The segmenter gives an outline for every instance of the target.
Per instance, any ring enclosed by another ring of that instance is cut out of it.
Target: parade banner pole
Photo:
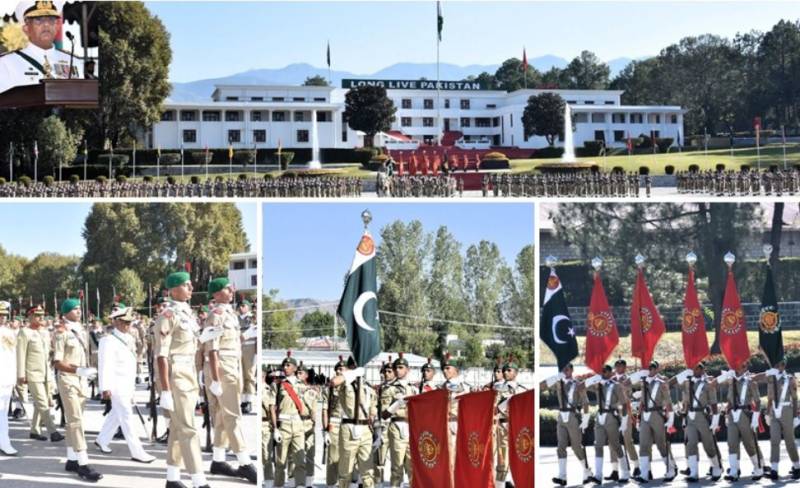
[[[109,164],[109,175],[108,177],[110,181],[112,178],[112,174],[113,170],[112,167],[113,163],[114,153],[113,143],[109,140],[109,149],[110,153]]]
[[[132,178],[135,178],[136,174],[136,151],[137,147],[136,146],[136,141],[134,138],[133,143],[132,164]]]
[[[38,141],[34,141],[34,157],[35,161],[34,170],[34,182],[38,181],[38,160],[39,156],[38,145]]]
[[[184,178],[184,147],[182,142],[181,147],[181,182],[183,182]]]
[[[254,167],[253,171],[254,179],[257,178],[257,173],[258,157],[257,159],[258,153],[257,154],[258,149],[257,144],[258,143],[254,142]]]
[[[10,142],[9,163],[9,177],[10,175],[9,181],[13,183],[13,169],[14,151],[13,142],[14,141]]]
[[[783,156],[784,170],[787,170],[786,146],[786,144],[785,125],[781,125],[782,133],[782,146]]]
[[[88,140],[85,140],[84,151],[84,162],[83,181],[86,181],[87,175],[88,150]]]

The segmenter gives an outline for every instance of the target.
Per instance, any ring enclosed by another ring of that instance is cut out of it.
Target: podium
[[[95,109],[99,107],[99,84],[98,80],[73,79],[44,79],[37,84],[17,86],[0,94],[0,109],[29,109],[52,108],[85,109]]]

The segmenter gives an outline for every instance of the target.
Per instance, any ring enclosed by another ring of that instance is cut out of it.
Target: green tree
[[[468,321],[467,306],[463,288],[464,277],[463,268],[463,259],[460,252],[461,245],[444,225],[437,230],[433,245],[430,268],[426,283],[427,295],[431,317],[437,318],[449,321]],[[441,358],[446,349],[447,334],[462,332],[462,328],[443,321],[434,321],[431,325],[433,330],[437,335],[436,355]]]
[[[333,336],[333,324],[334,318],[332,314],[322,310],[315,310],[304,315],[300,320],[299,324],[303,337]]]
[[[533,87],[538,86],[541,81],[541,74],[533,67],[528,65],[527,70],[523,71],[522,61],[517,58],[509,58],[502,63],[495,73],[494,78],[494,85],[496,89],[503,90],[510,92],[524,88],[527,81],[527,87]]]
[[[348,91],[345,97],[345,104],[344,119],[351,129],[365,132],[364,141],[365,147],[372,147],[375,134],[388,131],[395,120],[395,114],[397,110],[392,101],[388,96],[385,88],[376,86],[361,86]]]
[[[168,77],[172,56],[169,35],[161,21],[150,13],[142,2],[100,2],[95,14],[99,27],[99,38],[100,96],[102,100],[99,124],[101,133],[98,143],[108,138],[117,147],[133,138],[136,130],[143,127],[149,127],[160,119],[162,103],[169,94],[171,89]]]
[[[320,75],[316,75],[314,76],[310,76],[305,79],[303,86],[330,86],[327,79]]]
[[[0,245],[0,296],[11,298],[21,296],[25,290],[22,278],[23,272],[28,260],[21,256],[10,254]]]
[[[39,175],[53,174],[58,175],[58,170],[60,166],[66,167],[70,165],[77,155],[78,147],[83,136],[82,131],[76,134],[72,134],[61,119],[54,115],[44,119],[39,125],[37,133],[39,156]]]
[[[563,133],[564,125],[564,111],[565,103],[561,96],[555,93],[546,92],[529,98],[523,113],[522,119],[524,131],[527,136],[544,136],[549,145],[553,147],[556,137]]]
[[[69,292],[74,292],[81,288],[78,272],[80,259],[75,256],[67,256],[49,252],[40,254],[25,265],[20,280],[23,287],[22,296],[33,298],[34,303],[39,303],[43,301],[46,308],[52,311],[53,295],[63,298]]]
[[[523,346],[529,346],[529,350],[533,351],[533,329],[536,316],[534,299],[535,293],[535,268],[534,259],[535,251],[533,245],[527,245],[517,255],[513,276],[510,282],[510,298],[507,302],[508,306],[504,308],[506,319],[502,322],[527,329],[521,331],[504,329],[499,331],[503,336],[507,344],[518,344]],[[532,368],[532,354],[530,358]]]
[[[301,335],[300,327],[293,317],[293,312],[289,310],[285,310],[287,307],[286,303],[278,299],[278,290],[270,289],[267,295],[262,295],[263,324],[262,343],[264,349],[286,349],[295,347]]]
[[[576,89],[603,90],[608,87],[610,70],[607,64],[599,60],[595,54],[589,51],[583,50],[580,55],[572,60],[565,69],[561,71],[560,82],[561,88]]]
[[[488,89],[496,89],[496,83],[495,76],[487,72],[482,72],[474,79]]]
[[[142,281],[136,271],[128,268],[125,268],[118,271],[112,279],[112,287],[120,297],[121,301],[127,305],[133,307],[139,307],[144,303],[147,298],[147,292]]]
[[[792,22],[785,20],[781,20],[760,38],[760,44],[756,53],[760,77],[759,82],[764,98],[770,102],[766,103],[770,112],[764,114],[772,117],[776,127],[785,124],[797,126],[800,121],[800,21]]]

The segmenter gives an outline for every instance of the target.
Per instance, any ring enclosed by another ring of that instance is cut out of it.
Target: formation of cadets
[[[360,485],[365,488],[382,487],[402,487],[405,478],[411,484],[411,465],[409,441],[409,426],[405,398],[435,389],[448,389],[451,398],[449,418],[451,457],[455,454],[458,402],[453,399],[469,392],[493,388],[498,392],[496,399],[495,449],[496,487],[505,488],[514,486],[508,481],[508,427],[505,400],[526,389],[517,383],[518,365],[511,359],[495,368],[493,381],[483,386],[470,385],[462,379],[458,365],[447,355],[441,363],[444,382],[434,382],[435,368],[430,359],[421,368],[421,382],[411,383],[409,362],[402,355],[381,365],[381,384],[371,385],[363,380],[364,368],[357,368],[352,356],[346,362],[341,355],[334,368],[335,376],[327,380],[310,378],[311,371],[293,357],[290,350],[277,370],[264,365],[266,387],[262,400],[262,455],[266,488],[290,486],[313,487],[316,442],[323,442],[321,465],[325,466],[326,487],[350,488]],[[322,426],[316,427],[317,412],[320,408]],[[321,430],[321,439],[316,439],[316,430]],[[388,461],[389,473],[383,469]]]
[[[787,373],[783,361],[764,373],[751,374],[746,363],[735,370],[727,370],[715,377],[707,373],[703,362],[670,378],[661,375],[659,363],[653,360],[648,369],[629,374],[625,360],[619,359],[613,367],[605,365],[602,374],[576,379],[571,364],[564,367],[561,373],[544,381],[540,387],[554,391],[558,401],[557,436],[558,475],[552,480],[555,485],[567,485],[567,449],[571,449],[583,468],[583,483],[601,484],[608,481],[625,484],[632,478],[642,485],[654,480],[654,445],[663,463],[663,482],[672,481],[679,474],[670,436],[682,427],[687,466],[679,472],[692,484],[706,478],[714,482],[722,479],[734,482],[746,477],[754,481],[766,477],[774,481],[781,479],[780,459],[784,448],[792,463],[787,474],[791,480],[800,480],[800,465],[793,431],[800,423],[797,398],[797,385],[794,375]],[[589,397],[586,392],[592,392],[596,400],[597,412],[594,418],[594,462],[589,458],[587,447],[582,441],[582,434],[590,428]],[[768,462],[761,451],[757,441],[758,432],[766,428],[770,437],[770,456]],[[727,469],[720,453],[716,435],[723,426],[727,426]],[[610,471],[605,471],[604,449],[607,445],[610,457]],[[703,455],[710,465],[706,475],[699,467]],[[767,405],[762,404],[760,391],[767,391]],[[639,434],[639,451],[634,444],[633,431]],[[749,476],[745,474],[744,466],[750,464]]]
[[[255,485],[258,474],[244,440],[241,415],[251,412],[256,396],[255,344],[258,334],[250,303],[244,300],[234,307],[234,290],[226,277],[211,280],[208,290],[212,298],[208,306],[194,311],[189,303],[192,296],[192,286],[188,272],[171,273],[165,280],[168,296],[158,302],[154,319],[148,319],[121,303],[114,304],[108,319],[111,326],[104,328],[99,319],[83,324],[80,299],[68,298],[62,303],[57,317],[46,317],[42,305],[30,306],[25,317],[9,320],[10,303],[0,301],[0,405],[9,409],[15,419],[30,418],[30,438],[42,442],[64,443],[66,448],[65,470],[88,482],[96,482],[104,476],[89,464],[84,411],[88,399],[106,402],[105,422],[93,443],[98,452],[109,454],[111,439],[124,437],[133,461],[148,464],[157,459],[146,452],[136,432],[137,419],[149,430],[134,398],[137,384],[150,381],[150,417],[153,441],[167,443],[166,488],[183,488],[181,469],[191,476],[191,486],[209,488],[205,472],[239,478]],[[204,469],[201,454],[201,432],[195,427],[195,410],[203,408],[207,440],[212,445],[213,458],[208,470]],[[11,456],[20,456],[9,438],[8,415],[0,415],[0,454]],[[61,412],[62,435],[53,414],[53,408]],[[24,402],[29,397],[34,412],[26,412]],[[236,457],[236,468],[226,461],[229,455]],[[159,438],[159,422],[166,426],[164,434]]]
[[[376,192],[378,197],[397,197],[406,198],[410,197],[421,198],[429,197],[445,198],[463,196],[464,188],[463,180],[443,174],[435,175],[409,175],[386,177],[382,173],[378,173],[376,185]]]
[[[39,182],[26,185],[16,183],[0,185],[0,198],[115,198],[119,197],[132,198],[163,197],[194,198],[200,197],[251,198],[303,197],[318,198],[359,197],[362,191],[362,180],[354,177],[332,177],[310,176],[299,178],[276,178],[272,179],[252,178],[232,180],[213,180],[209,178],[204,182],[190,183],[159,181],[155,182],[139,181],[127,181],[121,182],[116,180],[81,182],[54,182],[49,185]]]
[[[794,195],[800,192],[800,170],[796,168],[785,170],[775,168],[770,170],[758,171],[753,170],[747,171],[685,171],[676,173],[676,184],[678,193],[685,194],[700,194],[712,196],[741,196],[758,195],[773,196]]]
[[[602,197],[637,198],[641,196],[641,190],[643,185],[646,198],[651,196],[652,182],[650,175],[639,175],[635,173],[611,172],[598,172],[547,173],[541,174],[485,174],[481,181],[482,197],[570,197],[583,198]]]

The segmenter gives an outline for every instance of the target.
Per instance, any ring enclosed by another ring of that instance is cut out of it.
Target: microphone
[[[75,46],[74,39],[74,35],[70,32],[66,30],[65,35],[70,41],[71,43],[70,59],[69,72],[68,79],[72,79],[73,72],[74,52]]]

